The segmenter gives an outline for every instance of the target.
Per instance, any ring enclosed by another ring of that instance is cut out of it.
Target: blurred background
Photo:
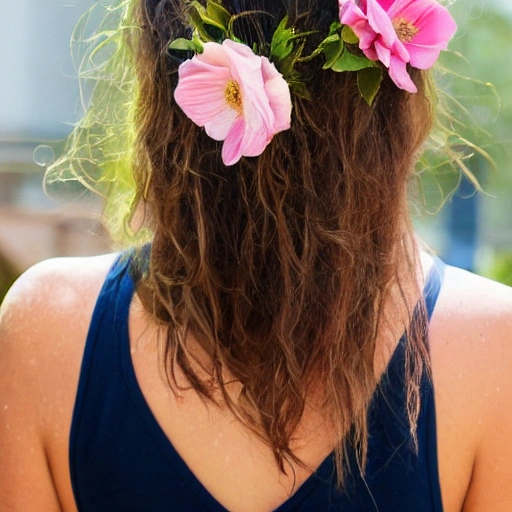
[[[2,4],[0,23],[0,152],[0,303],[8,287],[19,274],[38,261],[55,256],[90,255],[108,251],[112,245],[100,224],[101,202],[88,194],[54,202],[43,191],[44,164],[52,162],[53,154],[46,146],[58,147],[82,113],[78,84],[69,45],[73,28],[81,15],[95,3],[91,0],[17,0]],[[411,207],[415,210],[416,227],[421,237],[448,262],[512,285],[512,165],[510,160],[512,141],[512,2],[508,0],[458,0],[449,7],[460,28],[450,48],[456,53],[443,57],[442,64],[460,74],[442,77],[440,82],[453,92],[451,105],[460,116],[457,132],[477,145],[482,151],[465,151],[476,156],[463,162],[480,182],[483,192],[476,192],[473,182],[445,166],[423,170]],[[495,165],[486,157],[489,152]]]

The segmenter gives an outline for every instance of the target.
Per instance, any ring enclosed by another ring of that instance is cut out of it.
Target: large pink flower
[[[204,128],[210,137],[223,142],[222,157],[225,165],[232,165],[239,161],[242,156],[258,156],[263,152],[275,134],[290,127],[292,106],[289,86],[275,67],[266,57],[256,56],[248,46],[226,39],[222,44],[210,42],[204,44],[204,52],[181,64],[179,68],[179,82],[175,92],[175,100],[187,116],[197,125]]]
[[[442,50],[446,49],[449,41],[453,36],[457,27],[447,9],[434,0],[339,0],[341,24],[349,26],[360,39],[359,46],[369,59],[380,62],[389,69],[389,75],[398,87],[413,93],[418,92],[407,71],[407,63],[418,69],[428,69],[433,66]]]

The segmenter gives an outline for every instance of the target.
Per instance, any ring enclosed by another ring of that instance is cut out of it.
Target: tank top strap
[[[121,254],[113,267],[111,277],[114,282],[117,282],[117,293],[115,297],[115,316],[114,320],[116,327],[116,331],[119,332],[127,326],[129,310],[135,290],[135,283],[131,274],[131,268],[135,251],[129,251]]]
[[[428,320],[430,321],[436,305],[439,296],[443,281],[445,269],[446,265],[438,257],[434,257],[432,266],[430,270],[424,286],[423,295]]]
[[[95,441],[105,434],[107,429],[102,426],[103,418],[109,416],[106,411],[116,406],[123,380],[120,362],[119,333],[127,329],[128,314],[134,290],[134,282],[131,278],[129,270],[134,251],[128,251],[120,254],[109,271],[96,301],[87,336],[82,361],[78,386],[72,418],[69,445],[69,463],[71,480],[76,503],[79,510],[90,510],[88,493],[83,493],[83,481],[92,482],[96,487],[101,488],[100,481],[84,462],[89,460],[88,455],[94,452]],[[102,460],[101,451],[95,454],[98,460]],[[109,493],[108,489],[104,489],[100,492]]]
[[[96,341],[99,339],[97,335],[104,332],[105,326],[110,326],[112,333],[117,336],[126,328],[128,320],[129,311],[135,288],[135,284],[130,271],[134,255],[134,250],[129,250],[119,254],[108,273],[98,297],[96,306],[91,321],[89,330],[88,339]],[[86,345],[84,358],[92,349]],[[102,342],[105,343],[105,336]]]

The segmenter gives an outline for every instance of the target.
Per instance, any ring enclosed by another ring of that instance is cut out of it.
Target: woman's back
[[[282,504],[278,510],[369,510],[375,504],[381,509],[428,511],[441,509],[436,460],[435,415],[432,389],[426,375],[421,386],[422,410],[418,423],[418,451],[416,455],[406,413],[405,376],[404,369],[406,338],[402,339],[393,354],[370,407],[370,446],[365,478],[360,478],[355,457],[351,456],[352,475],[348,477],[346,494],[336,492],[335,470],[332,457],[327,455],[324,461],[314,459],[328,449],[329,418],[317,425],[322,412],[320,407],[305,414],[296,435],[298,442],[297,455],[308,464],[308,469],[288,466],[288,476],[280,478],[270,457],[262,467],[260,457],[266,453],[264,443],[259,445],[237,426],[225,411],[208,410],[193,393],[184,391],[178,398],[166,392],[166,382],[160,382],[159,394],[149,393],[148,401],[144,398],[134,372],[132,358],[138,362],[139,375],[158,375],[156,370],[148,373],[137,354],[148,341],[143,333],[134,336],[131,354],[128,336],[128,313],[134,290],[134,284],[129,272],[130,259],[124,255],[109,274],[95,310],[87,341],[72,429],[70,451],[73,483],[80,510],[135,510],[157,511],[166,509],[165,504],[173,502],[175,510],[271,510]],[[429,313],[433,310],[441,284],[440,265],[431,272],[425,291]],[[294,477],[300,489],[288,500],[294,489]],[[235,395],[241,384],[234,382],[232,391]],[[161,418],[158,424],[151,410],[156,411]],[[309,478],[310,472],[320,466],[318,473]],[[191,465],[199,481],[189,470]],[[184,454],[185,465],[178,452]],[[310,398],[309,408],[315,407]],[[212,496],[205,488],[214,490]]]
[[[0,502],[4,510],[75,510],[70,478],[68,450],[70,430],[85,339],[95,300],[114,257],[103,257],[90,260],[58,260],[37,266],[14,288],[2,309],[1,382],[3,395],[1,453],[9,472],[0,482]],[[508,510],[510,503],[507,488],[512,457],[507,435],[512,422],[510,370],[512,366],[512,347],[508,339],[511,322],[512,293],[504,287],[448,266],[430,329],[436,409],[439,470],[444,509],[448,512],[462,510],[474,511]],[[296,467],[297,484],[279,472],[267,447],[235,421],[229,412],[206,407],[192,390],[177,399],[173,398],[160,371],[154,343],[157,331],[134,301],[131,308],[130,319],[131,354],[139,385],[158,422],[187,465],[211,493],[231,510],[270,510],[286,500],[291,490],[309,478],[309,471]],[[333,449],[328,426],[319,410],[312,408],[305,416],[297,446],[301,457],[311,469],[316,468]],[[126,478],[131,478],[128,467],[123,469]],[[429,482],[434,490],[437,482]],[[428,455],[435,460],[435,452]]]

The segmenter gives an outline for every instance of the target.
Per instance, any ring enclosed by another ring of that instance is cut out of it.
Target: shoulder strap
[[[84,473],[83,464],[92,435],[101,434],[102,414],[103,409],[97,405],[105,400],[105,396],[115,396],[106,389],[106,383],[122,382],[116,336],[116,326],[126,321],[134,285],[129,276],[129,269],[131,258],[131,252],[121,253],[109,271],[97,299],[90,324],[84,350],[72,420],[69,444],[69,458],[71,479],[77,507],[81,510],[85,508],[82,501],[81,483],[90,475]]]
[[[434,262],[431,268],[424,287],[423,295],[425,302],[426,311],[428,320],[430,321],[438,299],[440,292],[442,286],[445,268],[445,265],[438,257],[434,257]]]

